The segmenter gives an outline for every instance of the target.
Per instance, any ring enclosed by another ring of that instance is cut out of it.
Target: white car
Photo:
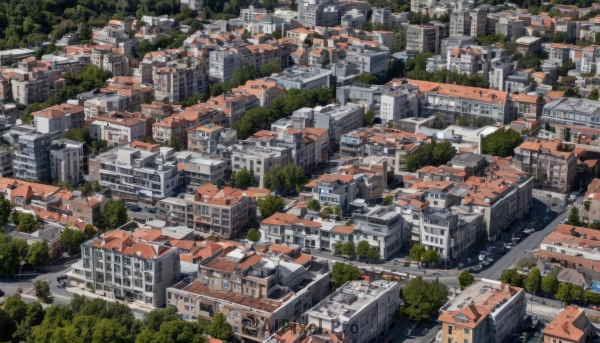
[[[530,234],[536,231],[533,229],[527,229],[523,231],[525,234]]]

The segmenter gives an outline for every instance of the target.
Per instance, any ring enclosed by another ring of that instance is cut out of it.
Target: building
[[[517,51],[522,53],[524,55],[528,52],[537,52],[541,50],[542,37],[521,37],[516,40],[517,47]]]
[[[17,67],[14,72],[14,76],[11,80],[12,93],[12,97],[16,102],[24,105],[28,105],[37,102],[42,102],[53,96],[59,91],[66,86],[66,82],[60,70],[55,70],[47,66],[46,63],[42,63],[33,58],[28,58],[18,62]]]
[[[470,123],[474,123],[477,118],[484,118],[499,124],[507,124],[516,119],[514,115],[514,109],[508,92],[498,91],[489,89],[446,84],[415,80],[408,80],[409,83],[417,86],[423,95],[420,98],[420,117],[424,117],[436,114],[441,114],[444,126],[456,124],[459,117],[463,116],[468,118]]]
[[[575,306],[565,306],[552,321],[546,326],[542,332],[544,338],[543,343],[549,343],[557,341],[567,343],[579,343],[590,342],[594,336],[596,336],[594,325],[590,322],[585,313],[585,311]]]
[[[410,90],[402,87],[395,88],[392,88],[383,92],[381,96],[381,102],[379,114],[382,124],[389,123],[389,122],[398,123],[401,119],[418,116],[418,99],[416,94]]]
[[[241,93],[247,95],[254,95],[259,101],[260,106],[265,107],[269,107],[272,100],[278,99],[282,99],[284,95],[284,87],[278,85],[276,80],[267,78],[263,80],[248,80],[245,85],[235,88],[230,91],[233,93]]]
[[[33,113],[35,127],[38,132],[43,133],[53,133],[58,131],[60,132],[59,137],[63,137],[66,132],[72,128],[80,128],[84,126],[84,107],[64,103],[66,104],[55,105],[38,112]]]
[[[408,243],[405,237],[408,233],[402,222],[400,213],[395,212],[392,208],[386,206],[374,205],[358,207],[353,213],[354,228],[353,235],[355,244],[363,240],[368,242],[370,246],[376,248],[379,252],[379,256],[384,260],[393,256],[400,251],[404,243]]]
[[[63,253],[60,235],[64,228],[63,226],[52,224],[46,224],[41,229],[31,233],[21,232],[17,230],[11,231],[8,235],[11,237],[25,240],[29,246],[35,243],[45,242],[49,245],[50,251],[50,259],[53,260],[57,259],[63,256]]]
[[[199,186],[207,183],[220,184],[228,173],[228,161],[217,156],[209,154],[205,154],[189,151],[176,152],[175,157],[178,162],[178,167],[180,175],[179,184],[179,189],[191,195],[195,189]]]
[[[99,181],[101,186],[110,188],[113,195],[120,198],[154,201],[176,194],[179,184],[178,162],[175,157],[175,150],[171,148],[136,142],[137,147],[127,146],[116,148],[91,158],[89,162],[90,181]]]
[[[432,52],[430,53],[438,54],[440,50],[440,36],[439,27],[436,25],[429,25],[425,26],[417,25],[409,25],[406,34],[406,51],[415,51],[421,53]]]
[[[50,171],[51,179],[59,181],[63,184],[78,185],[85,181],[84,176],[84,142],[68,141],[63,141],[62,143],[52,146],[50,152]]]
[[[366,343],[383,338],[394,321],[394,313],[400,304],[399,293],[399,287],[396,282],[380,280],[376,281],[362,281],[349,281],[328,297],[306,312],[307,323],[318,327],[329,328],[336,332],[341,332],[345,335],[351,335],[351,342]],[[358,332],[352,332],[350,327],[358,327]]]
[[[363,25],[366,21],[366,15],[360,11],[356,9],[352,9],[351,11],[345,13],[341,18],[341,24],[342,28],[348,29],[348,28],[352,29],[357,28]]]
[[[365,73],[375,75],[387,72],[389,55],[389,49],[385,48],[370,48],[370,49],[352,46],[348,46],[346,50],[346,56],[345,61],[354,64],[356,74]]]
[[[319,177],[317,184],[317,188],[318,200],[320,204],[331,204],[335,206],[340,206],[343,210],[348,210],[350,205],[358,196],[358,188],[353,175],[349,174],[341,175],[343,174],[324,174]]]
[[[236,238],[241,231],[248,224],[250,199],[244,195],[242,190],[230,187],[219,190],[214,184],[206,183],[196,188],[193,195],[186,195],[183,199],[179,198],[169,197],[159,200],[157,208],[157,219],[166,220],[174,225],[182,225],[195,229],[198,234],[207,237],[213,235],[226,239]]]
[[[14,177],[13,165],[13,161],[12,157],[13,153],[12,148],[3,146],[4,147],[0,147],[0,178]]]
[[[392,13],[390,9],[391,8],[382,8],[374,7],[373,9],[372,7],[373,14],[372,12],[371,22],[374,24],[379,24],[391,29],[393,28]]]
[[[298,249],[273,244],[259,247],[265,254],[254,253],[237,249],[223,252],[222,255],[200,265],[198,279],[185,279],[167,290],[168,305],[176,308],[186,320],[195,321],[199,318],[211,320],[216,313],[221,313],[227,317],[227,322],[231,325],[234,336],[245,341],[262,342],[274,333],[289,318],[298,318],[307,310],[324,299],[329,293],[328,286],[330,275],[327,265],[312,261],[311,257],[300,253]]]
[[[551,102],[544,106],[541,119],[543,123],[545,123],[574,126],[594,128],[600,128],[600,103],[594,100],[582,99],[565,97]]]
[[[109,202],[109,199],[99,194],[94,195],[89,197],[81,197],[70,202],[70,209],[75,217],[87,223],[93,224],[100,218],[101,212],[106,204]]]
[[[159,100],[171,103],[185,100],[195,94],[205,91],[206,87],[204,80],[204,71],[194,66],[190,67],[184,64],[180,64],[173,66],[157,68],[153,70],[154,97]],[[211,50],[211,57],[213,52]]]
[[[146,137],[147,120],[139,115],[128,113],[116,112],[108,115],[96,117],[94,121],[90,125],[90,137],[97,140],[102,139],[107,140],[110,146],[116,146],[128,142],[142,141]]]
[[[231,80],[233,76],[233,72],[241,66],[241,55],[236,50],[228,48],[224,48],[219,50],[210,51],[209,70],[209,76],[211,81],[221,83]]]
[[[245,141],[239,141],[226,149],[230,155],[231,167],[232,172],[237,172],[242,169],[253,170],[255,181],[260,187],[263,187],[264,176],[271,168],[278,166],[282,168],[288,164],[292,164],[293,160],[292,155],[292,148],[288,147],[266,146],[262,146],[259,142],[247,140]]]
[[[179,280],[180,274],[180,252],[178,248],[159,243],[143,241],[138,239],[134,239],[134,233],[117,229],[104,234],[97,238],[88,241],[82,244],[81,260],[72,265],[67,275],[70,284],[75,287],[86,288],[105,293],[108,298],[124,300],[150,305],[154,307],[163,307],[166,303],[166,290],[170,285]]]
[[[521,328],[523,315],[525,315],[527,303],[524,290],[494,280],[482,279],[467,287],[464,291],[445,304],[440,310],[441,314],[438,319],[442,325],[442,342],[483,342],[500,343],[505,341],[512,333]]]
[[[11,128],[8,132],[3,135],[3,138],[8,141],[12,148],[12,156],[14,175],[17,178],[41,182],[51,182],[50,153],[52,144],[52,140],[56,138],[56,135],[52,133],[41,134],[34,129],[23,126]]]
[[[561,268],[577,269],[583,267],[597,271],[600,266],[600,257],[596,252],[599,246],[598,241],[600,237],[597,230],[565,224],[558,224],[557,229],[546,236],[537,251],[537,256],[539,260]]]
[[[577,156],[572,152],[562,151],[562,142],[559,140],[546,140],[530,139],[515,149],[515,155],[513,159],[513,166],[527,172],[532,174],[537,184],[546,189],[553,189],[562,193],[569,193],[574,186],[573,182],[577,173]]]
[[[583,220],[587,222],[600,222],[600,179],[594,178],[588,185],[583,201],[584,207],[579,209]]]
[[[270,78],[276,79],[277,85],[284,87],[286,89],[303,89],[314,90],[320,88],[329,88],[332,83],[332,73],[330,70],[313,67],[302,68],[298,67],[293,67],[277,75],[272,75]]]
[[[475,8],[477,9],[452,11],[450,15],[450,22],[449,33],[450,37],[461,36],[469,36],[474,38],[478,38],[486,35],[487,13],[485,9],[481,8]]]
[[[237,139],[237,131],[233,129],[225,128],[221,126],[213,124],[209,124],[205,125],[200,125],[188,130],[187,139],[188,139],[187,146],[188,150],[195,151],[206,154],[216,154],[218,145],[228,146],[234,143]]]

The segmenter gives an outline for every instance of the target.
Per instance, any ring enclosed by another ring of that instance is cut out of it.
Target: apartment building
[[[28,105],[37,102],[42,102],[53,96],[59,91],[66,86],[66,82],[60,70],[55,70],[49,67],[44,63],[39,62],[33,57],[18,61],[11,83],[12,98],[19,104]]]
[[[596,335],[594,326],[587,317],[585,311],[574,304],[573,306],[565,306],[552,321],[546,326],[542,332],[544,337],[544,342],[549,343],[555,341],[570,343],[581,343],[593,341],[594,337]]]
[[[18,239],[25,240],[28,246],[30,246],[35,243],[47,242],[50,250],[50,260],[55,260],[61,257],[63,253],[60,235],[64,229],[61,225],[51,224],[42,225],[42,228],[36,231],[30,233],[13,230],[7,234],[14,239]]]
[[[130,105],[130,98],[127,96],[114,91],[109,91],[105,92],[101,92],[89,93],[90,98],[84,101],[83,102],[85,119],[89,119],[96,116],[113,112],[113,111],[120,112],[124,112],[128,110]],[[88,94],[83,95],[87,96]]]
[[[295,66],[286,70],[278,75],[272,75],[271,78],[275,79],[278,85],[283,87],[286,89],[303,89],[314,90],[320,88],[329,88],[332,83],[332,74],[331,70],[323,69],[316,67],[311,67],[303,68]]]
[[[52,133],[43,134],[38,132],[33,128],[22,126],[17,127],[13,127],[2,136],[12,146],[12,156],[14,176],[21,179],[42,182],[51,182],[50,153],[52,140],[57,138],[56,134]]]
[[[202,70],[194,67],[189,67],[184,64],[177,64],[179,65],[158,68],[153,71],[154,96],[157,99],[171,103],[185,100],[193,95],[204,91],[206,87]]]
[[[235,93],[227,92],[215,97],[210,98],[206,103],[209,107],[222,110],[225,114],[227,118],[226,122],[229,127],[237,120],[238,120],[249,110],[258,107],[260,103],[259,99],[254,94],[246,93],[247,94],[239,93]]]
[[[116,148],[91,158],[89,162],[90,181],[99,181],[101,186],[110,188],[113,195],[120,198],[154,201],[176,194],[179,184],[178,162],[175,158],[175,151],[171,148],[148,144],[144,147],[138,141],[137,148],[127,146]]]
[[[499,124],[506,124],[515,119],[513,108],[508,92],[499,91],[488,89],[437,83],[425,81],[409,80],[409,83],[417,86],[422,94],[420,98],[420,117],[436,114],[441,114],[444,125],[452,125],[457,123],[459,117],[466,116],[472,124],[476,118],[488,118]]]
[[[600,238],[597,230],[565,224],[558,224],[557,229],[545,237],[537,251],[537,256],[539,260],[553,265],[562,268],[578,269],[582,267],[597,271],[600,266],[600,259],[596,251],[599,246],[597,239]]]
[[[200,266],[198,279],[185,279],[167,290],[168,304],[177,308],[179,313],[183,314],[184,319],[194,321],[199,317],[210,321],[215,313],[221,313],[226,316],[235,337],[245,341],[262,342],[270,336],[289,318],[298,318],[307,310],[322,300],[329,294],[328,286],[330,275],[326,265],[310,260],[310,256],[300,254],[288,247],[271,245],[265,255],[235,249]],[[275,251],[285,251],[277,256],[273,255]]]
[[[581,208],[579,210],[584,221],[593,222],[600,222],[600,179],[594,178],[588,185],[585,194],[583,202],[584,206]]]
[[[14,173],[13,168],[13,161],[12,159],[13,151],[11,147],[0,147],[0,178],[13,177]]]
[[[317,220],[306,219],[290,213],[274,213],[276,214],[262,220],[260,229],[261,233],[261,242],[280,244],[286,243],[289,244],[296,244],[300,246],[315,249],[330,249],[330,244],[329,233],[334,226]]]
[[[525,315],[527,303],[524,290],[494,280],[482,279],[467,287],[464,291],[444,305],[441,309],[441,314],[438,319],[442,325],[442,342],[483,342],[500,343],[505,341],[512,333],[521,328],[522,324],[522,319]]]
[[[324,174],[319,177],[317,184],[317,192],[318,196],[317,200],[322,204],[331,204],[334,206],[340,206],[343,210],[348,210],[350,205],[358,196],[359,189],[357,188],[353,175],[349,174],[341,175],[343,174]]]
[[[253,170],[255,181],[260,187],[263,187],[264,175],[273,167],[278,166],[282,168],[288,164],[292,164],[293,160],[292,153],[292,148],[288,147],[266,146],[262,146],[259,142],[247,140],[245,141],[239,141],[227,148],[228,153],[230,156],[232,171],[237,172],[242,169]]]
[[[524,55],[528,52],[537,52],[541,50],[542,37],[521,37],[516,40],[517,47],[517,51],[522,53]]]
[[[237,139],[237,131],[233,129],[225,128],[221,126],[213,124],[208,124],[206,125],[200,125],[188,130],[187,137],[187,146],[188,150],[212,155],[216,153],[218,145],[228,146],[233,144]]]
[[[175,153],[175,158],[177,159],[180,176],[179,185],[180,190],[190,194],[199,186],[207,183],[218,184],[222,182],[227,174],[229,164],[227,160],[217,156],[208,154],[203,154],[190,151],[183,151]]]
[[[285,89],[281,86],[277,85],[277,81],[270,78],[260,80],[248,80],[245,85],[232,89],[231,92],[235,94],[240,93],[246,95],[254,95],[259,101],[259,105],[263,107],[268,107],[273,100],[278,99],[282,99],[284,96],[284,91]]]
[[[391,122],[396,123],[402,119],[410,117],[414,117],[418,116],[418,99],[416,94],[407,88],[401,87],[394,87],[384,91],[381,96],[381,102],[379,114],[382,124]]]
[[[544,106],[541,119],[543,124],[545,123],[574,126],[594,128],[600,128],[600,105],[598,101],[585,99],[573,98],[564,97],[551,102]]]
[[[394,313],[399,305],[399,287],[396,282],[380,280],[374,281],[358,280],[360,281],[349,281],[324,300],[320,302],[306,313],[307,323],[318,327],[329,328],[333,331],[342,333],[350,336],[352,342],[365,343],[384,338],[394,321]],[[354,333],[349,328],[358,326],[358,332]],[[338,328],[333,323],[340,323]]]
[[[355,72],[359,74],[362,73],[374,74],[386,73],[389,56],[389,49],[373,48],[365,48],[352,46],[348,46],[346,50],[346,57],[344,61],[355,64]]]
[[[68,104],[55,105],[38,112],[33,113],[35,127],[38,132],[43,133],[49,133],[60,132],[59,137],[63,137],[66,132],[72,128],[80,128],[84,126],[84,108],[80,106]]]
[[[486,57],[482,50],[474,48],[454,48],[448,49],[447,58],[447,63],[446,68],[448,71],[452,71],[467,75],[476,75],[484,71],[483,65],[484,65]]]
[[[487,13],[485,9],[479,8],[474,9],[453,11],[450,15],[450,24],[449,31],[450,37],[459,36],[469,36],[474,38],[478,38],[486,35]]]
[[[138,114],[115,112],[105,116],[97,116],[94,121],[90,124],[90,136],[94,139],[100,139],[107,140],[110,146],[117,146],[126,142],[142,141],[146,135],[147,121]]]
[[[171,222],[175,225],[183,225],[195,229],[198,234],[205,236],[216,235],[224,239],[235,239],[241,231],[248,224],[250,199],[244,195],[242,190],[231,187],[226,187],[222,190],[210,183],[205,183],[194,190],[194,195],[186,195],[183,199],[170,197],[159,200],[157,208],[157,218]]]
[[[267,147],[288,147],[292,149],[292,159],[291,163],[300,166],[306,174],[315,169],[317,157],[317,137],[311,134],[304,133],[298,130],[287,129],[280,132],[275,132],[263,130],[256,133],[248,138],[248,140],[255,141],[262,146]]]
[[[129,58],[121,53],[119,50],[107,45],[100,45],[102,46],[97,46],[92,49],[91,58],[92,64],[97,67],[110,72],[115,76],[127,76],[130,74],[129,65]]]
[[[82,244],[82,256],[81,260],[72,265],[67,275],[70,284],[74,287],[92,289],[96,291],[105,293],[107,297],[119,300],[126,300],[156,307],[166,306],[166,289],[180,278],[180,252],[178,248],[167,246],[163,244],[134,239],[134,233],[117,229],[104,234],[96,239],[90,240]]]
[[[353,236],[355,243],[363,240],[368,242],[370,246],[376,248],[379,252],[380,258],[384,259],[388,259],[393,256],[402,249],[403,245],[409,241],[406,238],[408,234],[406,228],[403,224],[401,215],[388,206],[370,205],[371,206],[358,207],[353,213],[354,229]]]
[[[342,28],[349,29],[357,28],[363,25],[366,21],[366,15],[357,9],[353,9],[349,11],[342,15],[341,20],[341,24]]]
[[[407,29],[406,37],[406,50],[411,51],[422,53],[430,52],[438,55],[440,47],[440,36],[439,27],[436,25],[428,25],[424,26],[418,25],[409,25]]]
[[[562,193],[569,193],[574,186],[573,184],[577,171],[577,156],[572,152],[568,152],[562,151],[562,142],[559,140],[550,140],[530,139],[515,149],[515,155],[513,159],[513,166],[532,174],[537,184],[542,187],[548,189],[553,189]]]
[[[372,12],[371,22],[374,24],[379,24],[385,26],[389,29],[393,29],[392,14],[390,8],[382,8],[374,7],[373,9],[372,7],[373,14]]]
[[[63,142],[52,146],[50,152],[50,175],[52,180],[56,180],[64,184],[77,185],[85,181],[84,176],[84,142],[64,141]]]
[[[81,220],[86,223],[95,224],[100,217],[101,212],[110,199],[104,196],[99,194],[94,195],[89,197],[81,197],[70,202],[70,209],[75,217]]]
[[[210,51],[209,60],[209,76],[211,81],[221,83],[231,80],[233,76],[233,72],[241,66],[241,55],[236,50],[229,48],[223,48],[219,50]]]

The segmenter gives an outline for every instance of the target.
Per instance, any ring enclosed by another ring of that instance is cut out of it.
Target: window
[[[464,328],[464,333],[466,334],[470,334],[470,329],[468,328]]]
[[[126,257],[124,259],[124,264],[127,265],[131,265],[131,259]]]
[[[145,264],[145,270],[152,270],[153,265],[152,262],[150,262],[146,261]]]
[[[448,334],[451,335],[452,333],[452,331],[453,327],[449,325],[448,328]]]
[[[115,256],[114,259],[115,263],[120,263],[121,261],[121,257],[119,256]]]
[[[465,338],[464,341],[464,343],[469,343],[469,340]]]

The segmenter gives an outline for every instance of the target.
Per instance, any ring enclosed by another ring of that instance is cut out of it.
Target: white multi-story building
[[[373,10],[371,20],[373,24],[379,24],[385,26],[389,29],[391,30],[393,28],[392,21],[392,14],[390,8],[379,8],[375,7],[371,9]]]
[[[129,147],[116,148],[90,159],[89,164],[90,181],[99,181],[100,185],[111,188],[113,196],[131,199],[158,200],[176,194],[179,180],[178,161],[174,158],[175,150],[168,147],[159,147],[155,144],[150,151]]]
[[[346,53],[346,61],[354,64],[357,73],[366,73],[374,75],[374,74],[383,73],[387,70],[388,67],[389,49],[369,49],[358,47],[348,46]]]
[[[351,342],[365,343],[381,339],[385,336],[389,328],[394,322],[394,314],[400,302],[399,297],[399,288],[398,283],[389,281],[371,281],[362,280],[358,281],[349,281],[324,300],[320,302],[306,313],[307,323],[318,327],[327,328],[351,337]]]
[[[260,142],[247,140],[245,141],[239,141],[226,149],[231,156],[231,168],[233,172],[237,172],[242,169],[253,170],[255,181],[260,187],[263,187],[264,175],[273,167],[278,166],[282,168],[289,164],[293,164],[292,148],[288,147],[265,146],[261,146]]]
[[[65,141],[63,143],[52,147],[50,151],[50,162],[51,176],[52,180],[57,180],[64,184],[77,185],[84,181],[83,170],[84,149],[83,149],[85,142]]]
[[[431,52],[435,54],[439,54],[440,44],[440,37],[439,26],[435,25],[428,25],[424,26],[416,25],[409,25],[406,34],[406,51],[416,51],[422,53]]]
[[[209,54],[209,76],[212,82],[226,82],[232,79],[234,71],[240,68],[241,64],[241,55],[236,50],[228,48],[224,48],[216,51],[211,51]]]
[[[66,132],[72,128],[76,128],[83,127],[84,121],[84,108],[80,106],[68,104],[62,104],[53,106],[41,111],[33,113],[34,123],[38,132],[45,133],[49,133],[60,132],[59,137],[63,137]]]
[[[98,116],[97,119],[90,124],[90,136],[94,139],[100,139],[107,140],[110,145],[117,145],[121,142],[132,142],[140,140],[143,140],[146,135],[146,128],[147,124],[146,119],[133,115],[126,115],[117,113],[109,116]]]
[[[167,246],[161,243],[146,242],[136,239],[134,232],[119,230],[114,230],[82,244],[82,259],[71,266],[71,271],[66,274],[71,285],[77,287],[95,291],[113,299],[126,300],[158,307],[166,305],[166,289],[175,282],[179,280],[180,272],[179,248]]]
[[[412,92],[410,90],[398,88],[392,88],[383,92],[381,96],[380,117],[383,125],[391,121],[394,123],[401,119],[418,115],[418,103],[417,96]]]
[[[366,15],[357,9],[352,9],[351,11],[347,12],[342,16],[341,20],[341,24],[342,28],[357,28],[359,27],[366,22]]]

